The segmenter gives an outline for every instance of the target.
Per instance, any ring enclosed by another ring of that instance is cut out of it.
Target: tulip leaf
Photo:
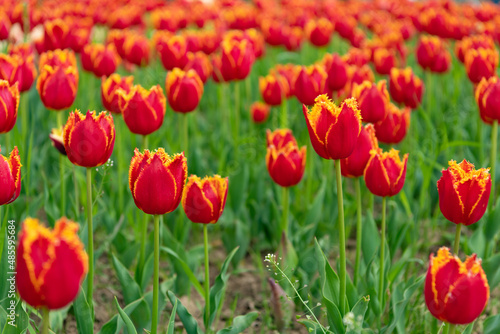
[[[484,329],[484,334],[496,334],[500,333],[500,315],[496,315],[490,317],[485,320],[483,325]]]
[[[308,333],[312,334],[316,334],[323,333],[320,328],[320,327],[316,322],[309,320],[303,319],[305,320],[298,320],[297,322],[303,325],[307,329]]]
[[[183,324],[187,334],[203,334],[203,331],[198,327],[198,323],[195,319],[182,304],[172,291],[168,291],[167,294],[169,299],[173,305],[177,304],[177,314]]]
[[[115,334],[119,333],[122,328],[123,324],[119,319],[119,315],[115,315],[103,326],[99,332],[99,334]],[[123,310],[127,316],[130,316],[134,311],[141,303],[145,303],[144,298],[141,298],[127,305]]]
[[[167,247],[161,247],[161,250],[164,251],[175,258],[181,265],[194,287],[200,295],[200,296],[204,296],[204,292],[203,288],[187,263],[183,261],[175,251]]]
[[[472,252],[477,254],[477,256],[481,258],[484,257],[485,251],[485,246],[486,242],[484,234],[482,230],[483,229],[478,228],[472,235],[471,237],[466,239],[467,241],[468,239],[468,244]]]
[[[154,255],[152,252],[151,255],[148,257],[146,262],[142,270],[141,285],[141,291],[145,291],[148,285],[148,283],[153,275],[154,271]]]
[[[251,312],[243,316],[238,316],[234,318],[232,326],[228,328],[224,329],[218,331],[217,334],[237,334],[241,333],[249,327],[250,327],[252,323],[256,320],[258,316],[258,312]]]
[[[500,253],[485,259],[487,260],[483,260],[482,265],[484,271],[485,271],[491,291],[492,289],[493,291],[500,282]]]
[[[380,245],[380,238],[378,230],[374,220],[372,212],[368,210],[366,215],[366,219],[363,221],[362,238],[362,253],[363,259],[366,265],[377,255],[377,251]]]
[[[178,303],[177,299],[176,299],[169,319],[167,331],[167,334],[174,334],[175,326],[175,318],[177,310]]]
[[[500,230],[500,224],[498,223],[500,220],[500,210],[499,206],[500,198],[496,202],[495,209],[490,213],[482,219],[485,219],[483,226],[484,230],[484,235],[485,239],[489,242],[493,240],[493,238],[497,235]]]
[[[463,334],[472,334],[472,332],[474,325],[475,321],[473,322],[466,327],[462,333]]]
[[[77,324],[78,333],[93,333],[93,324],[91,308],[86,299],[86,295],[82,287],[78,296],[73,304],[74,312]]]
[[[348,330],[346,327],[346,333],[349,334],[355,334],[360,332],[358,331],[362,328],[364,320],[364,318],[370,301],[370,297],[369,295],[365,297],[361,297],[353,307],[351,311],[354,316],[354,320],[355,324],[354,328]]]
[[[127,314],[120,306],[116,297],[115,295],[115,304],[118,310],[120,316],[123,321],[124,321],[128,334],[137,334],[137,332],[134,325]]]
[[[320,276],[321,291],[324,297],[336,305],[338,305],[339,301],[339,277],[331,267],[318,242],[315,238],[316,255],[318,262],[318,268]]]
[[[223,294],[229,275],[227,272],[230,264],[239,247],[237,247],[231,251],[225,260],[221,268],[219,275],[217,276],[214,284],[210,290],[210,317],[208,323],[209,328],[214,320],[222,298]],[[204,312],[204,319],[206,322],[206,312]]]
[[[5,329],[8,323],[7,319],[7,315],[8,315],[5,309],[1,306],[0,307],[0,333],[4,333],[5,331]]]
[[[118,259],[113,253],[112,258],[113,266],[117,274],[118,279],[120,283],[125,303],[128,304],[140,298],[141,296],[141,290],[140,288],[131,275],[129,271]]]

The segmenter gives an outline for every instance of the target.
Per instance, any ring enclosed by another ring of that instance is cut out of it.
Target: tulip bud
[[[222,49],[221,66],[222,77],[227,81],[234,80],[244,80],[249,74],[255,60],[255,55],[249,41],[245,39],[239,41],[232,39],[234,40],[224,40],[221,44]]]
[[[308,38],[313,45],[320,47],[325,46],[330,42],[331,36],[334,30],[334,25],[326,18],[323,17],[316,20],[310,20],[307,24],[305,29],[307,34]]]
[[[108,161],[114,148],[115,136],[115,129],[112,116],[103,111],[97,117],[95,111],[88,111],[86,115],[81,114],[79,110],[71,112],[63,131],[64,146],[69,159],[73,164],[84,167],[96,167],[101,165]]]
[[[60,49],[64,49],[69,47],[69,39],[70,27],[65,21],[60,18],[57,18],[53,20],[48,20],[44,22],[44,39],[43,37],[44,45],[44,50],[46,51]]]
[[[13,202],[19,196],[21,189],[21,163],[18,148],[16,146],[10,154],[9,159],[0,154],[0,181],[2,185],[0,188],[0,205],[8,204]]]
[[[107,78],[102,78],[101,83],[101,98],[104,108],[110,112],[120,114],[121,112],[119,105],[119,97],[117,93],[116,93],[119,88],[126,94],[128,94],[133,86],[133,82],[134,78],[133,76],[122,77],[118,74],[114,73]]]
[[[472,83],[479,83],[483,77],[487,79],[495,75],[499,62],[498,52],[494,48],[493,50],[489,49],[480,48],[478,49],[472,49],[467,51],[465,55],[465,67],[469,78]]]
[[[310,139],[313,147],[317,154],[326,159],[341,159],[346,158],[351,155],[356,145],[361,129],[361,114],[354,98],[348,99],[343,102],[341,107],[337,107],[326,95],[321,95],[316,98],[314,105],[310,112],[304,104],[303,107],[303,112],[306,119]]]
[[[423,82],[415,75],[410,67],[403,69],[394,68],[391,70],[390,77],[389,91],[394,101],[405,104],[408,107],[414,109],[421,103],[423,91]]]
[[[14,126],[16,122],[17,118],[19,103],[20,95],[17,82],[11,86],[8,81],[4,80],[0,80],[0,134],[9,132]]]
[[[276,106],[281,104],[283,99],[285,99],[288,93],[288,83],[286,79],[279,75],[270,74],[265,77],[259,77],[259,88],[263,99],[265,103],[272,106]]]
[[[448,70],[451,63],[451,57],[445,46],[443,42],[439,37],[433,36],[421,36],[418,43],[416,51],[417,60],[420,66],[424,69],[428,69],[433,72],[440,73],[446,72]]]
[[[202,179],[195,175],[191,175],[188,179],[182,198],[182,205],[189,220],[195,223],[210,224],[215,224],[219,219],[223,212],[226,202],[228,187],[228,178],[223,178],[218,175],[211,177],[206,177]]]
[[[109,30],[107,37],[107,44],[112,44],[115,46],[116,50],[121,58],[125,58],[125,54],[124,45],[126,38],[127,34],[128,33],[124,30],[119,29]]]
[[[431,254],[429,266],[426,277],[424,291],[426,305],[433,316],[442,321],[453,324],[468,324],[474,321],[483,311],[489,299],[490,291],[487,278],[481,265],[481,260],[476,258],[476,253],[467,258],[463,263],[458,257],[451,254],[448,248],[442,247],[438,250],[437,257]]]
[[[354,84],[352,92],[352,96],[357,100],[359,109],[360,109],[362,118],[364,122],[375,123],[385,118],[387,114],[387,105],[390,101],[389,94],[386,87],[386,80],[381,80],[376,84],[369,81],[365,81],[360,85]]]
[[[329,88],[333,91],[337,91],[342,89],[346,84],[349,78],[348,73],[348,64],[337,54],[329,54],[327,53],[324,58],[324,64],[327,75],[327,81]]]
[[[475,35],[464,38],[456,43],[455,52],[460,62],[465,63],[465,55],[469,50],[482,48],[485,49],[495,50],[495,45],[493,40],[490,36],[484,35]]]
[[[486,210],[490,195],[491,187],[491,178],[488,169],[483,168],[476,170],[473,165],[465,160],[458,164],[454,160],[450,160],[448,169],[442,171],[442,176],[437,183],[439,198],[440,209],[446,219],[456,224],[470,225],[479,221],[484,214]]]
[[[130,164],[129,175],[129,183],[131,192],[135,203],[139,209],[148,214],[161,215],[171,212],[177,208],[181,200],[187,176],[187,166],[186,159],[183,153],[170,156],[161,148],[153,152],[146,150],[143,155],[137,148]]]
[[[76,97],[78,86],[78,73],[76,67],[65,67],[59,66],[55,68],[49,65],[45,65],[41,70],[37,83],[37,89],[42,101],[46,108],[56,110],[63,110],[71,107]]]
[[[366,185],[370,192],[377,196],[384,197],[393,196],[399,193],[404,185],[406,173],[408,154],[403,155],[403,161],[400,159],[398,150],[392,149],[388,152],[384,152],[379,148],[371,151],[371,156],[365,169],[364,174],[364,178]]]
[[[16,75],[10,77],[12,78],[16,77],[16,80],[19,84],[19,91],[22,92],[28,91],[32,86],[37,74],[34,62],[34,56],[32,48],[29,44],[22,44],[15,46],[9,46],[9,53],[11,56],[18,55],[17,62],[17,71]],[[0,68],[0,73],[4,72]],[[13,82],[9,81],[12,86]]]
[[[96,44],[94,48],[93,52],[91,56],[92,66],[92,71],[99,79],[103,76],[108,76],[115,72],[117,67],[120,64],[121,60],[113,44],[109,44],[105,46],[104,45]]]
[[[361,128],[359,137],[355,147],[351,155],[347,158],[341,159],[341,174],[345,177],[358,177],[363,176],[364,170],[371,156],[370,152],[374,149],[378,149],[378,143],[375,130],[372,124],[368,124]]]
[[[53,128],[50,133],[49,136],[52,142],[52,144],[61,154],[66,155],[67,155],[64,145],[63,132],[64,128],[62,125],[61,128]]]
[[[163,123],[166,110],[166,100],[162,88],[158,85],[152,87],[149,91],[139,85],[137,85],[132,87],[128,93],[121,89],[115,90],[119,100],[119,106],[125,122],[131,132],[136,134],[147,135],[159,129]]]
[[[266,165],[269,173],[274,182],[283,187],[289,187],[298,184],[302,178],[305,169],[306,157],[306,147],[299,148],[294,137],[289,129],[279,129],[271,133],[268,129],[267,134],[267,141],[268,145],[266,159]]]
[[[286,97],[289,98],[293,96],[294,94],[294,82],[296,74],[296,69],[295,65],[291,64],[287,64],[283,65],[281,64],[277,64],[274,69],[270,69],[270,73],[276,76],[276,75],[280,75],[282,77],[286,79],[288,85],[288,89]]]
[[[307,105],[311,105],[315,103],[315,99],[319,96],[317,95],[325,94],[326,90],[326,83],[327,75],[325,71],[322,66],[316,65],[306,66],[300,66],[296,67],[296,73],[293,86],[294,86],[294,91],[297,98],[302,104]]]
[[[191,51],[188,55],[188,62],[183,70],[187,72],[192,69],[197,73],[203,83],[205,83],[212,74],[212,65],[209,58],[205,53],[201,52],[191,53]]]
[[[84,250],[84,246],[78,237],[78,224],[63,217],[56,222],[53,230],[48,229],[36,219],[28,218],[24,221],[20,236],[17,252],[16,277],[16,283],[20,298],[30,305],[35,308],[45,307],[51,310],[60,309],[72,302],[77,296],[80,290],[80,286],[88,270],[88,257]]]
[[[407,107],[401,110],[398,107],[391,103],[387,103],[386,107],[387,111],[386,117],[382,120],[374,124],[375,129],[377,138],[380,142],[387,144],[396,144],[402,141],[405,137],[409,128],[410,124],[410,116],[411,110]]]
[[[156,45],[157,50],[160,55],[160,59],[163,65],[166,70],[172,70],[176,67],[183,69],[189,61],[187,54],[187,42],[185,37],[181,35],[169,36],[171,35],[158,35]]]
[[[202,97],[204,88],[203,83],[196,72],[192,69],[185,72],[175,67],[174,70],[168,73],[166,79],[166,89],[168,101],[174,111],[184,113],[190,112],[196,109]]]
[[[143,66],[149,63],[150,54],[150,50],[149,41],[146,37],[141,35],[137,33],[130,33],[126,35],[124,45],[123,43],[124,58],[131,63],[139,66]]]
[[[266,121],[268,119],[270,111],[270,106],[264,103],[260,102],[255,102],[251,105],[250,109],[251,115],[253,122],[258,123],[262,123]]]
[[[397,61],[394,52],[388,49],[384,48],[377,48],[373,54],[373,62],[377,73],[382,75],[386,75],[390,74],[391,69],[396,66]]]
[[[285,46],[288,51],[298,51],[301,47],[303,40],[304,35],[303,30],[299,27],[286,27],[286,29],[283,29],[283,42]]]

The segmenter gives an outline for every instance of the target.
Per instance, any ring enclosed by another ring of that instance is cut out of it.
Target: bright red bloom
[[[347,158],[341,159],[341,174],[346,177],[358,177],[363,176],[364,170],[371,156],[370,152],[374,149],[378,149],[378,143],[375,130],[372,124],[368,124],[362,127],[355,147],[351,155]]]
[[[112,116],[103,111],[97,117],[95,111],[88,111],[86,115],[81,114],[79,110],[71,112],[63,131],[63,137],[65,149],[69,159],[73,164],[84,167],[97,167],[107,162],[110,157],[114,147],[115,137],[115,129]]]
[[[17,251],[16,284],[20,297],[34,308],[46,307],[51,310],[59,309],[71,303],[77,296],[80,290],[80,286],[88,270],[88,257],[84,249],[84,245],[78,237],[79,225],[64,217],[56,221],[53,231],[47,228],[36,219],[30,218],[25,219],[20,235],[19,244]]]
[[[9,132],[14,126],[16,122],[18,113],[20,94],[17,83],[11,86],[8,81],[4,80],[0,80],[0,134]]]
[[[306,119],[310,139],[313,147],[317,154],[326,159],[341,159],[349,157],[355,148],[361,129],[361,114],[359,110],[355,99],[351,98],[344,101],[341,107],[337,107],[326,95],[320,95],[316,99],[311,111],[303,104],[303,112]]]
[[[264,103],[260,102],[255,102],[251,105],[250,109],[251,115],[253,122],[257,123],[261,123],[265,122],[268,118],[270,113],[270,106]]]
[[[440,209],[446,219],[456,224],[470,225],[479,221],[484,214],[486,210],[490,195],[491,187],[491,178],[488,169],[483,168],[476,170],[473,165],[465,160],[458,164],[454,160],[450,160],[448,169],[442,171],[442,176],[437,183],[439,198]]]
[[[201,179],[195,175],[191,175],[189,178],[184,190],[182,198],[182,205],[189,220],[195,223],[210,224],[216,224],[223,212],[226,201],[228,189],[228,178],[223,178],[218,175],[211,177],[206,176],[205,178]]]
[[[420,78],[415,76],[410,66],[404,69],[400,69],[394,68],[391,70],[390,77],[389,91],[394,101],[405,104],[408,107],[414,109],[421,103],[423,91],[423,84]]]
[[[483,78],[476,88],[475,94],[475,98],[478,105],[481,118],[484,122],[488,124],[492,124],[494,120],[500,121],[500,101],[498,97],[500,93],[500,83],[498,77],[493,76],[488,79]]]
[[[167,74],[166,81],[166,91],[169,104],[174,111],[184,113],[190,112],[196,109],[202,97],[204,88],[202,81],[196,72],[192,69],[185,72],[175,67],[173,70]]]
[[[390,74],[391,69],[395,67],[397,63],[396,57],[393,51],[389,49],[383,48],[376,48],[373,53],[373,61],[375,68],[376,72],[382,75],[386,75]]]
[[[5,12],[2,11],[0,14],[0,40],[6,40],[9,36],[9,32],[11,28],[11,23]]]
[[[269,173],[274,182],[283,187],[289,187],[298,184],[302,178],[305,169],[306,157],[306,147],[299,148],[293,135],[289,129],[278,129],[271,133],[271,131],[267,129],[267,146],[266,165]]]
[[[198,52],[194,53],[190,52],[188,54],[188,62],[183,70],[187,73],[191,68],[197,73],[203,83],[205,83],[212,74],[212,65],[210,60],[206,54],[202,52]]]
[[[87,70],[92,72],[96,76],[100,78],[103,76],[108,76],[115,72],[117,67],[120,63],[121,59],[116,50],[115,46],[112,44],[105,45],[99,44],[89,44],[85,46],[83,51],[81,55],[82,61],[82,67]]]
[[[366,185],[370,192],[377,196],[384,197],[397,195],[401,190],[405,181],[407,164],[408,154],[404,154],[402,162],[398,150],[392,149],[388,152],[384,152],[379,148],[371,151],[371,156],[365,169],[364,174],[364,178]]]
[[[249,74],[255,60],[255,55],[252,47],[249,41],[245,39],[241,41],[232,39],[228,40],[224,40],[221,44],[222,49],[221,64],[221,72],[225,81],[238,80],[244,80]]]
[[[289,87],[286,79],[280,75],[269,74],[267,76],[259,78],[259,88],[263,99],[265,103],[272,106],[276,106],[281,104],[288,94]]]
[[[443,42],[439,37],[435,36],[421,36],[418,44],[416,50],[416,54],[417,60],[420,66],[424,69],[428,69],[433,72],[440,73],[446,72],[449,68],[451,63],[451,57],[448,51]]]
[[[184,153],[169,156],[161,147],[153,153],[146,149],[143,155],[137,148],[130,164],[129,175],[129,183],[130,189],[137,207],[147,214],[160,215],[171,212],[177,208],[181,200],[187,176],[187,163]]]
[[[171,70],[176,67],[183,69],[189,61],[187,54],[187,44],[185,36],[179,35],[171,36],[170,34],[160,33],[155,34],[156,42],[156,49],[160,56],[161,61],[163,65],[166,70]]]
[[[296,66],[296,73],[293,86],[295,94],[300,103],[307,105],[313,105],[317,96],[326,93],[326,86],[327,74],[321,65],[312,65],[310,66]]]
[[[132,87],[128,94],[123,90],[119,89],[116,91],[119,101],[119,106],[125,122],[131,132],[136,134],[147,135],[159,129],[163,123],[166,110],[166,100],[162,88],[158,85],[152,87],[148,90],[139,85],[137,85]]]
[[[68,47],[70,42],[69,39],[70,28],[66,21],[65,21],[60,18],[57,18],[53,20],[49,20],[44,22],[44,39],[43,37],[44,49],[46,51],[60,49],[64,49]]]
[[[137,33],[130,33],[126,35],[124,45],[123,43],[124,58],[131,63],[140,66],[144,66],[149,63],[150,53],[150,49],[149,40],[144,36]]]
[[[24,92],[29,90],[32,86],[35,79],[37,75],[37,71],[35,67],[33,51],[30,44],[21,44],[16,46],[9,46],[9,54],[17,60],[16,63],[17,67],[15,71],[14,70],[15,74],[11,72],[11,78],[18,82],[20,92]],[[13,82],[9,80],[9,82],[12,86]],[[0,73],[5,73],[1,69]],[[19,57],[15,57],[16,54]],[[0,64],[2,63],[0,59]]]
[[[104,108],[110,112],[120,114],[121,112],[119,105],[119,97],[116,93],[117,90],[120,89],[126,94],[128,94],[133,86],[134,77],[132,76],[121,77],[119,74],[114,73],[107,78],[102,78],[101,83],[101,97]]]
[[[410,124],[410,118],[411,110],[407,107],[400,109],[392,103],[387,103],[386,107],[387,111],[386,117],[380,121],[374,124],[375,129],[377,138],[380,142],[388,144],[396,144],[402,141],[405,137],[409,128]]]
[[[480,48],[478,49],[471,49],[466,52],[465,57],[465,67],[469,78],[472,83],[479,83],[483,77],[487,79],[495,75],[499,62],[498,52],[494,48],[493,50],[489,49]]]
[[[39,67],[41,71],[46,64],[52,67],[72,67],[77,68],[77,63],[75,54],[72,50],[66,49],[62,50],[59,49],[51,51],[47,51],[41,54],[39,60]]]
[[[295,65],[288,63],[290,64],[277,64],[274,68],[270,70],[270,73],[275,75],[279,75],[286,79],[288,85],[287,98],[294,96],[294,83],[296,75],[296,69]]]
[[[287,27],[285,26],[283,30],[283,43],[288,51],[296,51],[300,49],[303,41],[304,35],[304,33],[302,29],[298,27]]]
[[[319,47],[327,45],[329,43],[334,30],[334,25],[326,18],[323,17],[316,20],[310,20],[307,24],[305,29],[309,40],[312,44]]]
[[[352,91],[352,96],[357,100],[359,109],[360,109],[362,118],[364,122],[375,123],[385,118],[387,114],[387,105],[390,101],[389,94],[386,87],[386,80],[381,80],[376,84],[369,81],[365,81],[360,85],[354,84]]]
[[[332,91],[336,91],[341,90],[345,86],[348,81],[349,77],[348,69],[348,65],[337,53],[331,54],[326,53],[323,60],[326,72],[328,77],[327,82],[329,87]]]
[[[464,38],[463,40],[457,42],[455,48],[455,52],[460,62],[465,63],[465,55],[469,50],[482,48],[485,49],[495,50],[495,45],[493,40],[490,36],[484,35],[475,35]]]
[[[115,46],[116,50],[121,58],[125,58],[125,55],[124,44],[127,37],[127,30],[113,29],[108,32],[107,39],[106,39],[108,44],[112,44]]]
[[[266,42],[273,46],[277,46],[283,44],[283,33],[284,25],[281,21],[269,18],[266,18],[261,20],[261,29],[263,33]]]
[[[61,154],[66,155],[67,155],[64,145],[64,141],[63,136],[64,127],[62,126],[59,128],[54,128],[52,129],[50,134],[49,135],[50,141],[51,139],[52,144]]]
[[[63,110],[69,108],[75,100],[78,87],[78,73],[76,67],[65,67],[59,66],[55,68],[49,65],[45,65],[40,71],[40,75],[37,82],[37,89],[42,101],[46,108],[56,110]]]
[[[426,304],[431,314],[439,320],[453,324],[467,324],[473,322],[483,311],[489,299],[490,291],[487,278],[481,266],[481,260],[476,258],[476,253],[467,258],[463,263],[458,257],[451,254],[448,248],[441,246],[436,257],[431,253],[430,260],[430,264],[427,272],[424,291]]]
[[[13,202],[19,196],[21,189],[21,163],[19,153],[17,145],[10,154],[9,159],[0,154],[0,205],[8,204]]]

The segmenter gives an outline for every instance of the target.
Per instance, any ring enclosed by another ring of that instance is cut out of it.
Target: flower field
[[[498,123],[500,119],[500,84],[498,77],[500,30],[500,6],[490,2],[398,1],[216,0],[212,1],[114,0],[0,0],[0,218],[0,333],[129,333],[235,334],[240,333],[466,333],[500,334],[500,211],[497,181]]]

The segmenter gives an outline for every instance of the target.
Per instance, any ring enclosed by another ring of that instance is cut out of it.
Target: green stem
[[[285,239],[288,240],[288,224],[289,204],[289,188],[287,187],[282,187],[282,220],[280,237],[280,239],[284,232],[285,236]]]
[[[28,133],[28,112],[27,114],[28,107],[27,105],[29,100],[28,99],[28,92],[26,92],[21,95],[20,109],[19,112],[21,115],[22,138],[23,143],[26,143],[26,137]]]
[[[496,160],[497,143],[498,131],[498,120],[494,120],[493,122],[491,136],[491,146],[490,157],[491,171],[490,169],[492,188],[489,206],[489,213],[494,209],[496,198],[495,184]]]
[[[339,245],[340,259],[340,292],[340,308],[341,316],[345,316],[345,308],[346,304],[345,300],[346,296],[346,261],[345,238],[344,213],[343,204],[342,181],[341,168],[340,159],[336,159],[335,162],[337,189],[338,213],[339,217],[338,218]]]
[[[93,305],[93,287],[94,265],[93,228],[92,215],[92,179],[91,174],[92,168],[88,167],[86,170],[87,201],[87,216],[88,238],[88,276],[87,281],[88,285],[87,292],[87,301],[93,310],[92,303]]]
[[[49,309],[45,307],[43,307],[42,310],[42,327],[41,334],[49,334],[49,328],[50,324],[49,317]]]
[[[252,100],[252,91],[251,80],[251,76],[249,75],[246,79],[245,81],[247,101],[246,100],[247,104],[245,107],[245,110],[248,110]]]
[[[484,161],[484,151],[482,146],[483,142],[483,122],[481,118],[482,117],[477,117],[478,121],[477,122],[477,126],[476,141],[480,144],[479,149],[479,161],[482,162]]]
[[[281,106],[281,128],[286,128],[288,127],[287,112],[287,101],[286,97],[283,97],[282,103]]]
[[[76,171],[76,166],[74,165],[72,165],[73,178],[75,195],[75,217],[78,217],[79,211],[79,193],[77,176]]]
[[[127,133],[123,129],[122,122],[119,122],[118,128],[119,132],[119,136],[115,139],[117,155],[118,175],[119,179],[118,180],[118,200],[120,212],[124,212],[124,196],[123,181],[122,183],[124,171],[123,170],[123,166],[125,165],[123,155],[123,149],[124,133]]]
[[[458,255],[459,251],[460,238],[461,234],[461,230],[462,224],[457,224],[456,228],[456,232],[455,237],[454,246],[453,250],[454,254]]]
[[[144,213],[144,214],[141,226],[141,243],[140,248],[139,261],[138,266],[142,269],[144,265],[145,263],[145,255],[147,239],[147,231],[148,215]],[[142,139],[143,139],[143,144],[142,142],[143,151],[147,149],[148,142],[148,138],[145,134]],[[138,271],[142,274],[142,270]]]
[[[160,215],[154,215],[154,267],[153,290],[153,302],[151,334],[156,334],[158,326],[158,303],[159,297],[158,299],[159,293],[159,261],[160,241],[159,232],[160,228],[159,225],[159,221]]]
[[[448,324],[448,329],[447,333],[451,334],[455,334],[456,330],[456,325],[454,324]]]
[[[313,162],[314,155],[313,152],[313,148],[310,140],[307,141],[306,163],[306,197],[305,195],[306,201],[306,205],[312,202],[311,195],[312,197],[312,193],[313,171],[314,167]]]
[[[383,293],[384,285],[384,266],[385,250],[385,246],[386,214],[386,197],[383,197],[382,202],[382,214],[381,233],[381,237],[380,260],[379,283],[379,303],[383,314],[384,307],[383,305],[383,301],[384,291]]]
[[[147,135],[143,135],[142,142],[143,150],[146,150],[148,147],[147,148],[148,144],[148,139]]]
[[[354,286],[356,286],[358,281],[359,274],[360,260],[361,249],[362,237],[362,206],[361,197],[360,180],[358,176],[355,181],[355,189],[357,208],[357,212],[356,235],[356,253],[355,257],[354,280]]]
[[[209,324],[210,318],[210,286],[209,265],[209,261],[208,238],[208,234],[207,230],[208,224],[203,224],[204,244],[205,266],[205,280],[204,284],[205,290],[205,328],[207,334],[210,332]]]
[[[65,156],[61,155],[60,156],[60,179],[61,187],[60,186],[61,193],[61,209],[60,207],[61,216],[65,216],[66,214],[66,187],[64,173],[65,175],[65,167],[64,162]],[[59,130],[62,127],[63,117],[63,111],[59,111],[61,112],[57,112],[57,124]],[[24,125],[23,128],[24,130]]]
[[[239,81],[235,81],[234,86],[234,95],[235,99],[234,112],[233,118],[234,116],[233,133],[233,139],[236,145],[238,145],[239,139],[239,132],[240,104],[239,106],[240,100],[240,85]]]
[[[185,149],[180,151],[184,151],[186,156],[188,155],[189,149],[189,138],[188,134],[189,130],[189,124],[188,113],[183,113],[185,114],[181,115],[182,121],[182,132],[183,130],[181,148]]]

